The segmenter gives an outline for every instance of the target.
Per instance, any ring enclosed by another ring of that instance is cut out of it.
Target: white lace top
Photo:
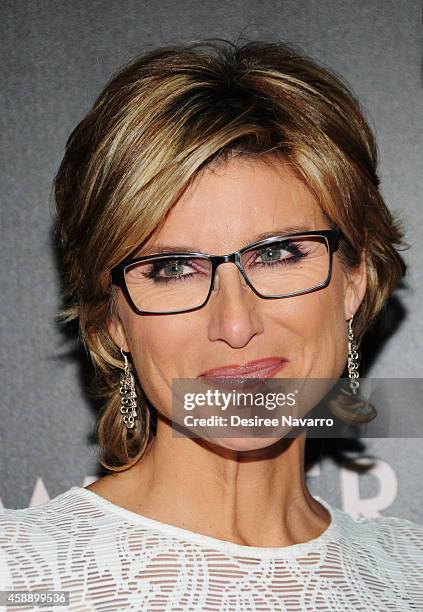
[[[44,607],[39,609],[112,612],[120,610],[155,611],[281,611],[382,612],[423,611],[423,527],[408,520],[391,517],[353,519],[350,515],[315,496],[330,512],[331,524],[320,536],[307,542],[280,548],[251,547],[217,539],[144,517],[114,504],[85,488],[74,486],[45,504],[25,509],[5,509],[0,512],[0,590],[69,590],[69,607]],[[23,610],[34,609],[30,606],[9,609]]]

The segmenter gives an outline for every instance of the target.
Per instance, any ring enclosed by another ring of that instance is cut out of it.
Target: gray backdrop
[[[62,334],[53,320],[58,304],[57,274],[51,240],[51,182],[60,161],[68,133],[85,114],[110,75],[139,51],[166,43],[213,36],[233,38],[243,32],[248,38],[281,39],[299,46],[344,76],[360,99],[379,141],[382,190],[390,207],[405,217],[408,240],[415,246],[404,255],[409,266],[408,282],[396,293],[380,326],[363,347],[363,361],[369,377],[422,378],[421,353],[423,290],[421,280],[422,248],[422,192],[423,114],[421,61],[422,7],[418,0],[260,0],[201,1],[197,0],[22,0],[0,1],[2,66],[1,131],[1,295],[1,458],[0,504],[10,508],[39,504],[75,485],[83,485],[98,477],[95,446],[91,439],[96,411],[85,396],[82,384],[87,365],[71,337]],[[423,453],[419,438],[365,440],[362,445],[330,442],[320,460],[313,464],[308,474],[311,491],[357,516],[396,515],[423,523],[421,476]],[[358,464],[374,459],[370,469],[349,469],[348,458],[359,456]]]

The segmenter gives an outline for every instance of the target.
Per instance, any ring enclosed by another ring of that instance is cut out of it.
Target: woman
[[[70,136],[55,186],[67,321],[79,319],[80,336],[98,371],[97,386],[106,402],[98,424],[101,463],[110,473],[86,488],[74,487],[41,506],[1,513],[1,589],[69,590],[69,608],[77,610],[423,610],[423,527],[399,518],[355,519],[308,491],[304,476],[305,430],[293,437],[244,435],[235,429],[218,436],[192,436],[172,413],[172,381],[185,380],[223,388],[280,379],[338,379],[347,364],[353,392],[357,382],[357,347],[406,269],[399,252],[403,235],[378,191],[375,141],[355,99],[340,80],[323,67],[282,44],[252,43],[240,46],[222,43],[168,48],[142,55],[110,81],[93,107]]]

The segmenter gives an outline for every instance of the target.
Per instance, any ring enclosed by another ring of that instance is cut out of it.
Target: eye
[[[209,276],[210,272],[210,264],[206,259],[191,257],[169,257],[154,259],[137,263],[127,269],[126,276],[129,282],[135,282],[140,283],[144,281],[152,281],[155,283],[166,283],[198,279]]]
[[[187,276],[193,273],[195,266],[193,262],[186,258],[172,258],[168,259],[163,259],[150,262],[150,268],[146,275],[149,278],[157,280],[166,280],[179,279]]]
[[[301,248],[301,243],[298,243],[291,240],[283,240],[274,242],[257,249],[254,251],[255,255],[259,260],[256,259],[254,263],[262,264],[283,263],[292,263],[305,256],[306,250]]]
[[[259,253],[261,258],[263,262],[270,261],[278,261],[280,258],[283,252],[288,253],[288,251],[282,248],[280,243],[276,243],[269,245],[260,249]]]
[[[190,268],[187,264],[187,260],[181,259],[175,259],[173,260],[165,261],[161,264],[159,263],[157,267],[157,271],[163,271],[166,276],[173,276],[177,277],[183,275],[185,268]]]
[[[284,239],[275,241],[252,249],[244,253],[244,266],[257,269],[267,269],[285,266],[291,266],[303,260],[310,252],[305,242],[301,240]]]

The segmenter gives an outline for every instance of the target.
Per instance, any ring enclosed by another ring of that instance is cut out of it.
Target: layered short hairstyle
[[[137,382],[141,403],[135,429],[127,430],[120,417],[119,379],[123,365],[120,350],[109,336],[107,323],[116,306],[116,291],[111,283],[111,268],[134,253],[162,225],[168,212],[199,172],[213,162],[223,162],[234,154],[266,162],[278,160],[288,165],[313,193],[330,225],[341,232],[339,255],[347,272],[365,259],[368,279],[366,294],[354,318],[354,335],[359,344],[407,269],[399,251],[407,247],[401,222],[388,209],[379,190],[376,141],[355,97],[340,77],[295,49],[282,43],[208,41],[164,48],[139,55],[106,85],[91,109],[70,135],[55,181],[55,199],[57,207],[57,242],[60,253],[64,306],[61,314],[63,322],[78,320],[80,337],[96,368],[95,386],[104,404],[98,420],[99,462],[109,471],[122,471],[139,461],[154,438],[153,410]]]

